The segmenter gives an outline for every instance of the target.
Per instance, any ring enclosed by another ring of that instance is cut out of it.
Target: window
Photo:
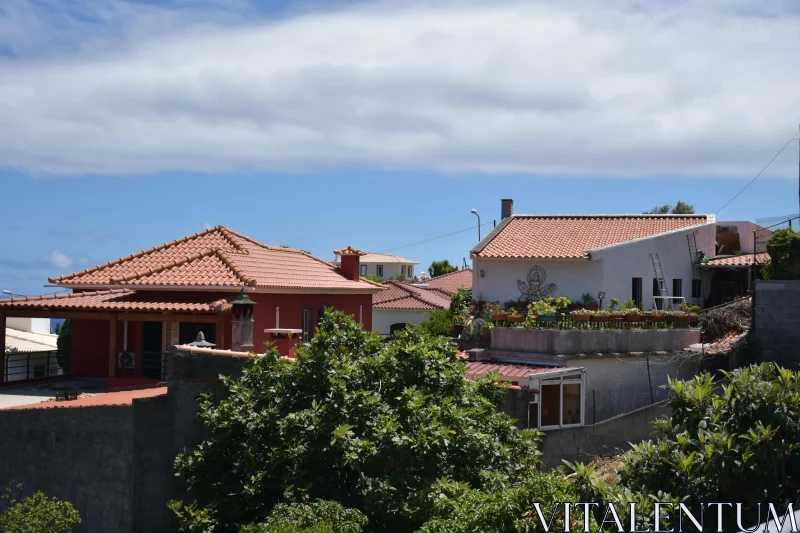
[[[658,278],[653,278],[653,296],[660,296],[660,288]],[[663,300],[659,298],[658,299],[654,298],[656,309],[662,309],[663,305]]]
[[[718,225],[717,228],[717,233],[738,233],[738,227],[736,226],[722,226]]]
[[[580,372],[546,378],[530,378],[530,389],[533,394],[528,407],[528,428],[550,429],[584,425],[584,412],[583,408],[584,400],[584,373]]]
[[[401,275],[404,276],[405,276],[406,272],[406,267],[405,265],[401,265]]]
[[[383,265],[378,265],[376,266],[377,272],[377,276],[381,278],[383,278],[384,274]]]
[[[702,289],[701,280],[699,279],[693,279],[692,282],[692,298],[702,298]]]
[[[309,307],[303,307],[302,324],[302,341],[306,342],[310,340],[311,332],[313,325],[312,317],[313,315],[313,308]]]
[[[631,299],[636,303],[637,307],[641,307],[642,303],[642,278],[632,278],[632,292]]]
[[[673,279],[672,288],[672,296],[675,297],[681,297],[683,296],[682,291],[682,279]]]
[[[414,266],[410,265],[407,267],[408,277],[413,277],[413,267]]]
[[[360,275],[362,276],[366,276],[367,274],[367,266],[365,263],[364,265],[360,265]]]

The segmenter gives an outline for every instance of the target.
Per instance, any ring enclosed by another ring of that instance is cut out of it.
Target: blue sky
[[[24,294],[42,294],[47,277],[79,270],[221,223],[269,244],[288,244],[331,260],[333,248],[351,245],[377,252],[474,226],[473,207],[487,224],[499,216],[500,198],[514,198],[517,213],[630,213],[682,199],[712,214],[745,185],[796,132],[800,115],[794,54],[800,41],[797,5],[787,1],[749,2],[640,2],[620,0],[573,3],[497,1],[365,2],[121,1],[64,2],[9,0],[0,7],[0,132],[0,188],[6,209],[0,210],[0,288]],[[717,215],[722,220],[752,219],[798,212],[797,147],[793,145],[741,196]],[[393,252],[426,265],[444,257],[459,265],[477,239],[477,229]]]

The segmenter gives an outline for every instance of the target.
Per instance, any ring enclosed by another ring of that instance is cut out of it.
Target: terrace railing
[[[71,351],[67,349],[46,351],[14,352],[5,353],[3,382],[11,382],[71,375]]]

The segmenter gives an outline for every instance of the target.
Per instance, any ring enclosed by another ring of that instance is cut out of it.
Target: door
[[[142,363],[141,376],[145,378],[159,379],[163,379],[162,364],[162,322],[144,322],[142,325],[142,334],[141,359]]]

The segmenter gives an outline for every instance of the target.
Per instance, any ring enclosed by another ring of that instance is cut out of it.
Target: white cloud
[[[215,172],[363,168],[605,175],[754,175],[798,128],[800,71],[796,69],[800,13],[792,2],[602,0],[558,2],[498,0],[481,5],[459,1],[375,3],[332,12],[242,23],[239,10],[221,18],[218,7],[200,12],[183,9],[162,17],[151,8],[105,1],[103,25],[119,29],[120,39],[99,31],[83,42],[76,32],[60,37],[66,52],[48,50],[32,57],[31,43],[19,43],[19,57],[0,61],[0,163],[32,172],[130,174],[175,170]],[[794,177],[797,160],[787,150],[769,173]],[[29,14],[15,19],[36,28],[42,22]]]
[[[51,266],[57,268],[62,269],[69,268],[73,263],[73,259],[69,256],[62,252],[56,249],[51,251],[49,258],[49,262]]]

